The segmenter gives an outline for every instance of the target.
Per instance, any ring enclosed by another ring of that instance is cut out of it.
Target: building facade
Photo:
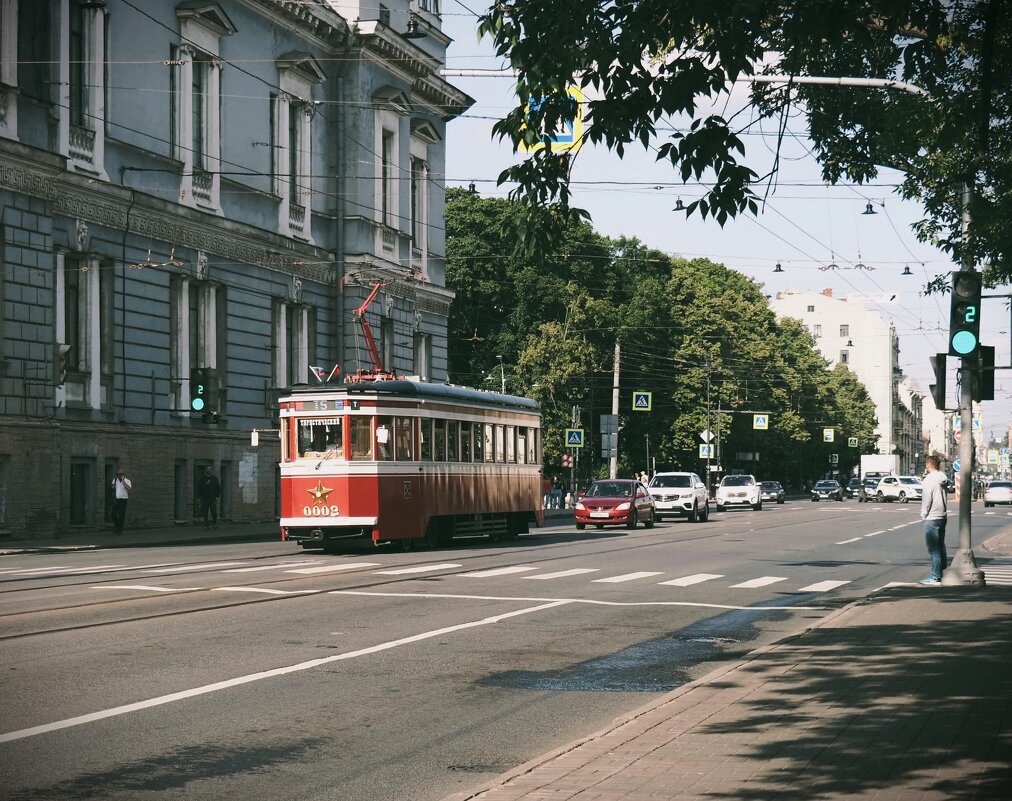
[[[384,5],[330,0],[149,0],[0,0],[0,532],[17,538],[107,525],[111,516],[110,482],[121,467],[133,480],[128,527],[162,526],[194,520],[196,478],[208,467],[221,477],[221,515],[234,520],[270,519],[277,510],[276,398],[287,386],[316,380],[310,366],[349,373],[375,369],[354,312],[375,289],[375,301],[360,313],[376,337],[383,368],[436,381],[446,379],[446,330],[451,296],[444,283],[443,186],[445,124],[468,107],[471,99],[439,77],[447,45],[435,0],[392,0]],[[202,414],[190,410],[198,381],[208,403]],[[251,445],[251,431],[261,431],[259,448]]]
[[[843,364],[849,367],[865,387],[876,408],[877,422],[875,433],[878,437],[878,454],[897,454],[900,458],[900,469],[905,473],[921,472],[927,447],[923,431],[923,394],[915,383],[904,376],[899,366],[899,339],[891,320],[860,302],[850,302],[845,298],[834,298],[831,288],[818,293],[781,292],[770,302],[777,317],[789,317],[799,320],[812,335],[821,353],[832,365]]]

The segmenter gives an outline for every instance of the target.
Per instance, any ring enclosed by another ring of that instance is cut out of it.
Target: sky
[[[573,204],[590,212],[594,229],[607,237],[633,236],[648,246],[675,256],[707,258],[756,279],[768,296],[789,290],[820,292],[831,288],[834,297],[865,295],[879,302],[868,305],[893,320],[900,342],[900,367],[926,393],[934,377],[927,357],[947,350],[949,296],[922,292],[930,278],[958,269],[946,253],[917,240],[911,226],[922,217],[919,204],[901,199],[895,191],[901,179],[899,173],[883,170],[871,184],[825,184],[805,133],[804,117],[792,119],[781,152],[779,174],[757,216],[746,215],[721,225],[673,210],[679,198],[686,204],[703,194],[698,184],[683,185],[673,169],[638,147],[630,147],[623,158],[601,146],[585,146],[576,158],[573,174]],[[484,197],[506,197],[509,185],[497,186],[499,172],[523,158],[492,135],[492,125],[515,105],[515,80],[508,77],[449,77],[450,81],[476,100],[470,110],[447,126],[446,185],[466,187],[472,182]],[[485,8],[479,0],[443,0],[442,30],[454,39],[447,53],[446,70],[500,69],[508,66],[495,56],[489,40],[478,41],[476,15]],[[996,364],[1012,364],[1010,313],[1004,299],[984,300],[981,313],[981,343],[996,346]],[[981,405],[984,432],[1002,438],[1012,414],[1012,372],[997,372],[995,401]],[[774,154],[776,129],[773,122],[746,135],[746,163],[761,175],[768,169]],[[748,87],[735,87],[715,111],[726,117],[744,106]],[[949,358],[948,395],[954,396],[954,360]],[[672,126],[686,128],[687,120],[675,120]],[[984,294],[1009,293],[1007,286]],[[924,408],[934,408],[929,394]],[[876,214],[865,214],[869,203]]]

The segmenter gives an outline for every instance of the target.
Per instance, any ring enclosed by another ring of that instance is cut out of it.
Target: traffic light
[[[71,346],[67,344],[62,344],[56,343],[53,349],[53,373],[52,378],[54,386],[62,387],[66,380],[70,359]]]
[[[972,399],[976,402],[994,400],[995,378],[995,348],[991,346],[985,346],[981,345],[979,355],[979,370],[974,377]]]
[[[946,366],[947,354],[943,353],[939,353],[928,358],[935,376],[935,383],[929,385],[929,390],[933,399],[936,409],[941,410],[946,410],[945,398],[946,390]]]
[[[572,454],[567,453],[562,455],[562,467],[572,467],[574,463],[574,459]]]
[[[949,338],[949,355],[967,357],[977,353],[979,348],[980,308],[982,284],[981,273],[967,270],[952,273],[952,289]]]
[[[206,414],[218,411],[218,397],[217,372],[214,368],[204,367],[194,368],[191,374],[190,385],[190,411]]]

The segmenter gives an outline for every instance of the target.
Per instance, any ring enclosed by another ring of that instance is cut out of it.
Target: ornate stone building
[[[435,0],[391,0],[383,5],[333,0],[106,0],[0,0],[0,530],[10,536],[58,534],[74,527],[102,527],[111,517],[110,481],[120,467],[134,480],[128,525],[141,528],[193,521],[195,479],[206,466],[221,477],[223,516],[236,520],[268,519],[276,513],[276,438],[271,437],[277,396],[286,386],[312,381],[311,364],[350,373],[372,367],[351,315],[378,282],[381,291],[366,313],[387,369],[439,381],[446,378],[446,330],[451,294],[444,285],[444,126],[472,102],[439,76],[447,45]],[[197,376],[208,393],[205,414],[190,411]],[[250,444],[253,429],[263,431],[258,448]]]

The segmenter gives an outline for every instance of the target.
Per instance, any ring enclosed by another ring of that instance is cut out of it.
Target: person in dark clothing
[[[220,483],[210,467],[206,467],[198,486],[198,498],[201,504],[201,511],[206,531],[212,526],[217,529],[218,505],[218,499],[220,495]]]
[[[112,487],[115,501],[113,511],[114,534],[119,535],[123,533],[129,496],[132,489],[132,483],[123,470],[119,470],[116,475],[112,483]]]

